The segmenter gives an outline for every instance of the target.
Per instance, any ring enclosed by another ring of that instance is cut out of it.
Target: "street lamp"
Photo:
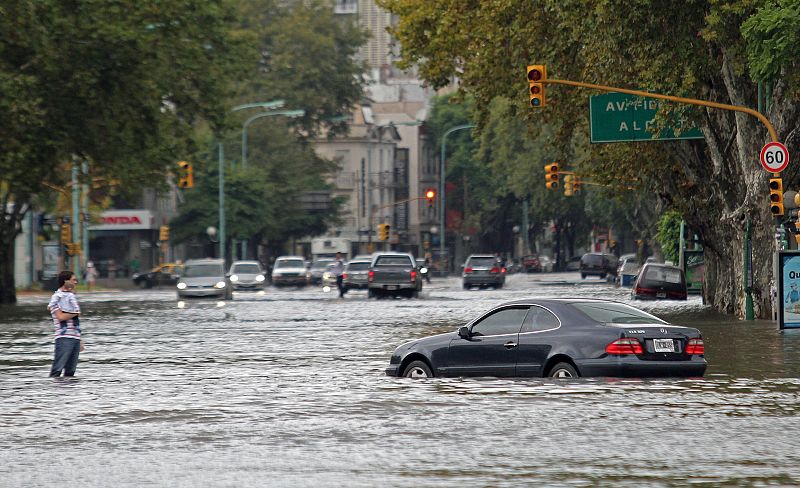
[[[464,124],[452,128],[446,131],[442,137],[440,167],[440,226],[441,230],[440,245],[440,260],[442,261],[442,265],[440,269],[444,269],[445,263],[444,259],[446,230],[445,221],[445,167],[446,145],[446,139],[449,134],[458,131],[476,127],[476,124]]]
[[[251,123],[260,118],[272,116],[285,116],[291,118],[301,117],[305,115],[305,110],[299,109],[301,110],[279,110],[266,112],[257,114],[249,118],[244,122],[242,132],[242,166],[243,168],[247,166],[247,128]]]

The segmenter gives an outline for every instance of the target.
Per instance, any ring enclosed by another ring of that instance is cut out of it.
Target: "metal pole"
[[[224,151],[222,142],[218,142],[218,149],[219,181],[218,195],[219,201],[219,257],[225,260],[225,226],[224,193]]]
[[[80,234],[79,207],[80,189],[78,185],[78,168],[77,163],[73,161],[73,164],[71,172],[72,192],[72,242],[74,243]],[[80,259],[78,254],[74,254],[71,258],[73,271],[76,276],[81,276],[80,271]]]
[[[440,202],[440,260],[441,264],[440,268],[440,272],[445,272],[444,268],[447,262],[444,260],[446,231],[445,224],[445,168],[446,146],[446,139],[448,135],[456,131],[475,127],[475,124],[464,124],[452,128],[446,131],[442,137],[440,164],[440,184],[439,188]]]
[[[82,171],[85,181],[82,187],[82,211],[83,219],[81,223],[82,227],[82,247],[84,262],[88,262],[90,260],[89,249],[89,233],[88,224],[89,220],[88,207],[89,196],[88,173],[88,162],[84,161],[82,163]]]
[[[528,206],[528,200],[527,198],[523,200],[523,213],[522,218],[523,236],[523,255],[530,254],[529,231],[529,219],[528,215],[529,211]]]

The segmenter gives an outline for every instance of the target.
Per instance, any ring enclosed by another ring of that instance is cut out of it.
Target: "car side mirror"
[[[470,337],[470,331],[468,326],[463,326],[459,328],[458,333],[459,337],[463,339],[469,339]]]

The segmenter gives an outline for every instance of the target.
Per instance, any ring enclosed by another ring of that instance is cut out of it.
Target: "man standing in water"
[[[340,252],[337,252],[335,260],[334,265],[331,270],[336,276],[336,281],[339,294],[339,298],[344,298],[345,290],[343,284],[343,276],[345,265]]]
[[[54,359],[50,373],[50,377],[60,377],[63,371],[65,377],[70,377],[75,375],[80,351],[83,350],[78,316],[80,311],[73,293],[78,281],[74,273],[70,271],[61,271],[58,276],[59,288],[55,291],[48,307],[55,327],[55,348]],[[69,310],[65,309],[69,306]]]

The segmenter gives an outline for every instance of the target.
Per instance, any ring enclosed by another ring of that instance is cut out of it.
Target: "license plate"
[[[654,349],[655,352],[675,352],[674,340],[670,339],[653,339]]]
[[[388,290],[397,290],[398,288],[398,286],[396,285],[387,285],[386,288]]]
[[[659,298],[666,298],[666,292],[657,292],[656,297]]]

